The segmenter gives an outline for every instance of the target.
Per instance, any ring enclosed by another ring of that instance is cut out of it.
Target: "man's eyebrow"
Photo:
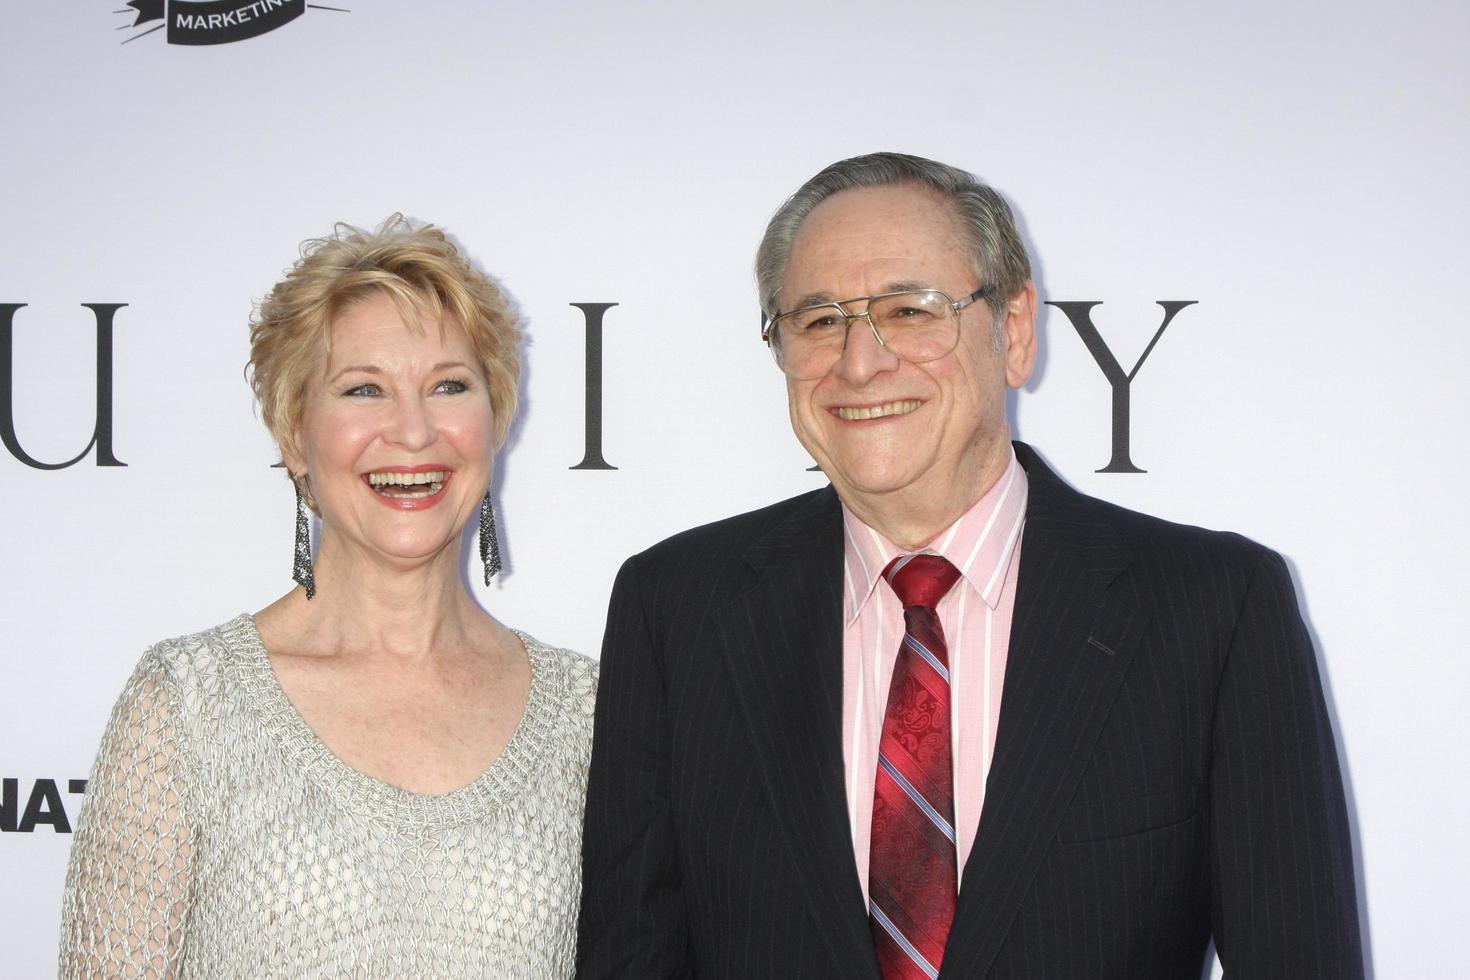
[[[929,283],[914,280],[891,281],[884,286],[882,292],[886,293],[903,292],[922,290],[933,288]]]
[[[830,293],[822,292],[806,293],[790,306],[790,311],[800,310],[812,306],[821,305],[833,302],[833,298]]]
[[[821,291],[806,294],[800,297],[796,303],[791,306],[791,310],[798,310],[813,306],[829,304],[835,302],[840,303],[863,297],[850,297],[838,300],[830,293]],[[900,280],[886,283],[881,289],[880,293],[904,292],[932,288],[928,283],[912,280]]]

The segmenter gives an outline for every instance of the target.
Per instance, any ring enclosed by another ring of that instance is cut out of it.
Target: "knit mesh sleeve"
[[[116,704],[103,736],[72,846],[63,903],[59,974],[63,978],[96,977],[158,978],[177,976],[189,908],[193,831],[185,809],[178,706],[162,662],[151,654],[141,662]]]

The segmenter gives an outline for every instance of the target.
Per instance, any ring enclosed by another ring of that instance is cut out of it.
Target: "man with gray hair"
[[[624,563],[614,588],[604,644],[585,829],[579,975],[586,978],[1199,978],[1212,936],[1229,978],[1359,978],[1362,974],[1350,841],[1334,744],[1311,646],[1281,557],[1238,536],[1165,523],[1076,493],[1009,433],[1005,388],[1024,385],[1034,364],[1036,297],[1025,250],[1005,201],[966,172],[918,157],[882,152],[835,163],[808,181],[772,217],[756,258],[765,340],[786,377],[791,425],[832,486],[673,537]]]

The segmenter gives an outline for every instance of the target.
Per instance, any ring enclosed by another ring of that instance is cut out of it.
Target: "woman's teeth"
[[[368,474],[368,482],[375,491],[382,495],[397,498],[418,498],[431,496],[441,491],[448,475],[446,471],[429,471],[416,473],[390,472],[372,473]]]

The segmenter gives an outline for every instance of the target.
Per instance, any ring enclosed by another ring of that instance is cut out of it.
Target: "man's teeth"
[[[922,403],[918,400],[900,400],[876,406],[862,407],[839,407],[836,412],[841,419],[850,421],[857,420],[863,420],[907,414],[917,409]]]
[[[390,485],[402,486],[406,487],[420,484],[443,483],[447,475],[446,471],[430,471],[417,473],[385,472],[368,474],[369,484],[375,488]]]

